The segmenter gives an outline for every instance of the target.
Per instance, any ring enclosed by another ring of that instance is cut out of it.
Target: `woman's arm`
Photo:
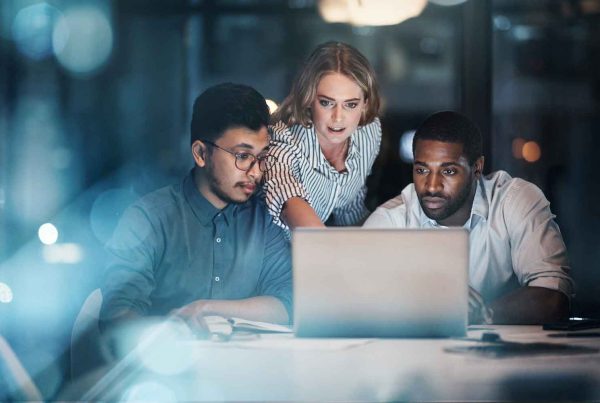
[[[307,201],[299,197],[292,197],[286,201],[281,213],[281,220],[291,229],[298,227],[323,227],[325,226]]]

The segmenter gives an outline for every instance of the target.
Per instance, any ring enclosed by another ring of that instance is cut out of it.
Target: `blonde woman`
[[[361,225],[369,213],[364,204],[366,189],[365,183],[380,148],[382,132],[379,117],[380,101],[375,74],[367,59],[357,50],[351,46],[341,42],[328,42],[318,46],[309,57],[293,84],[291,92],[273,115],[271,153],[278,160],[266,175],[264,189],[269,210],[277,224],[289,231],[297,227],[321,227],[326,224],[340,226]]]

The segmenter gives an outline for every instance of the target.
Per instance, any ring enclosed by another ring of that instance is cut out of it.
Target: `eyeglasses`
[[[276,159],[272,155],[266,154],[262,154],[257,156],[251,153],[247,152],[233,152],[222,147],[210,141],[204,140],[200,140],[205,143],[228,153],[235,157],[235,165],[237,169],[247,172],[251,169],[258,160],[259,170],[264,173],[268,171],[272,166]]]

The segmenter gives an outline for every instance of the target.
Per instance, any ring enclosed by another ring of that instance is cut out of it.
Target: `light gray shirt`
[[[558,226],[550,209],[550,204],[538,187],[524,180],[512,177],[504,171],[498,171],[486,177],[481,177],[478,182],[470,217],[463,227],[469,231],[470,255],[469,282],[488,302],[522,286],[538,286],[560,291],[570,298],[573,292],[573,282],[569,275],[570,271],[566,248]],[[414,184],[410,184],[404,188],[401,194],[380,206],[367,220],[363,226],[373,228],[438,228],[442,226],[427,216],[420,206]]]

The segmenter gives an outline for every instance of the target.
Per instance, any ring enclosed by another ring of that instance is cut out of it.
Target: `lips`
[[[328,127],[329,132],[333,133],[334,134],[340,134],[344,132],[345,128],[343,127]]]
[[[249,195],[253,193],[254,193],[255,189],[256,189],[256,185],[251,183],[241,183],[240,186],[244,192],[245,193]]]
[[[422,198],[422,202],[424,206],[425,207],[430,210],[434,210],[439,209],[445,206],[446,202],[446,199],[442,197],[435,197],[427,196]]]

